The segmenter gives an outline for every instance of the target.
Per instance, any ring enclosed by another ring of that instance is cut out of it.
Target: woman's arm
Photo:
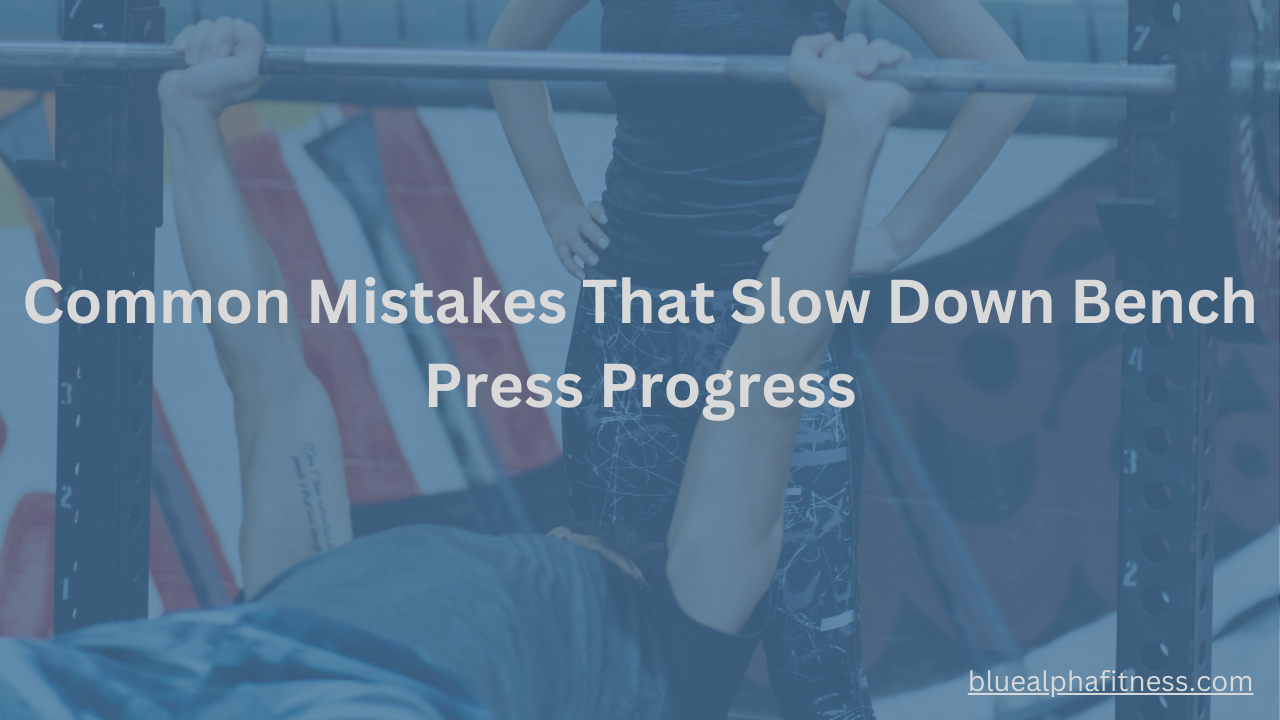
[[[601,249],[608,246],[608,238],[599,226],[606,222],[602,207],[595,201],[587,208],[573,180],[554,128],[552,110],[545,83],[541,81],[492,80],[490,84],[496,110],[522,173],[538,207],[556,253],[567,270],[576,277],[586,277],[574,257],[593,266],[598,260],[596,252],[587,244],[588,239]],[[572,15],[586,5],[587,0],[511,0],[495,25],[488,42],[489,49],[510,50],[545,50]]]
[[[955,209],[981,177],[1032,105],[1035,96],[999,94],[972,94],[966,99],[946,136],[925,169],[879,226],[864,229],[852,265],[852,274],[874,274],[887,272],[913,254]],[[938,57],[999,62],[1021,62],[1025,60],[1016,45],[977,0],[881,0],[912,27]]]

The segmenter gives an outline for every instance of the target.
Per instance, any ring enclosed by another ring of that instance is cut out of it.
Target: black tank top
[[[760,245],[777,234],[773,218],[793,205],[816,152],[823,122],[794,88],[751,85],[690,86],[612,81],[608,86],[616,102],[618,124],[603,198],[612,246],[602,254],[600,269],[608,275],[627,275],[651,285],[686,285],[688,270],[712,283],[714,273],[735,279],[755,275],[764,257]],[[797,36],[830,32],[842,37],[845,17],[832,0],[603,0],[602,45],[603,51],[708,54],[788,54]]]

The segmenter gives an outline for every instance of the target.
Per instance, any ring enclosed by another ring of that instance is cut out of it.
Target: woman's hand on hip
[[[887,273],[908,257],[910,253],[903,254],[899,244],[887,228],[882,225],[865,226],[860,230],[850,271],[851,275],[873,275]],[[781,228],[785,225],[791,214],[792,210],[787,210],[777,216],[773,223]],[[777,237],[764,243],[762,249],[766,252],[772,251],[776,245]]]
[[[564,205],[544,217],[544,224],[550,236],[555,253],[567,271],[576,278],[585,279],[585,273],[577,258],[586,266],[595,266],[599,261],[599,251],[608,247],[609,239],[601,228],[607,221],[602,205],[594,201],[586,205],[576,203]]]

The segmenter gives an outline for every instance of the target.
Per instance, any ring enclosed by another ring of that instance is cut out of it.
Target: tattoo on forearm
[[[292,456],[296,477],[306,513],[313,550],[319,552],[332,548],[331,526],[325,502],[322,475],[316,461],[317,452],[313,443],[305,443],[301,457],[297,455]]]

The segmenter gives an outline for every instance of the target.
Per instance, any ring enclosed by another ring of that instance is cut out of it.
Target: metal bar
[[[880,378],[863,343],[856,332],[850,334],[850,348],[859,384],[878,410],[884,429],[878,432],[869,422],[866,429],[867,451],[874,466],[893,497],[903,523],[936,592],[960,637],[972,663],[980,670],[1004,666],[1021,675],[1023,653],[981,573],[973,556],[941,498],[936,481],[925,465],[919,449],[908,433],[901,415]],[[904,460],[901,473],[881,438],[882,432]],[[917,497],[924,502],[911,503]]]
[[[78,325],[65,314],[59,324],[57,448],[53,628],[56,634],[103,622],[147,617],[152,433],[152,326],[144,322],[106,322],[107,306],[93,323]],[[33,181],[55,197],[55,224],[60,236],[60,301],[64,307],[73,291],[86,288],[103,298],[108,290],[152,291],[154,282],[154,233],[162,221],[163,147],[154,76],[120,72],[67,73],[56,94],[56,162],[18,163],[18,171],[30,189]],[[134,0],[87,0],[66,6],[64,37],[77,39],[101,38],[162,43],[164,36],[163,8]]]
[[[788,57],[749,55],[740,56],[391,48],[319,47],[270,45],[265,49],[261,67],[265,74],[396,76],[568,80],[619,80],[688,83],[741,83],[788,84]],[[1173,95],[1176,87],[1176,71],[1173,65],[1140,65],[1030,62],[1026,63],[989,63],[961,60],[909,60],[879,71],[875,78],[896,81],[913,90],[1084,95]],[[0,42],[0,68],[31,70],[132,70],[161,71],[185,67],[181,56],[165,46],[115,43],[22,42]]]
[[[1214,529],[1214,426],[1216,418],[1216,344],[1207,328],[1175,324],[1167,320],[1126,325],[1121,343],[1118,505],[1115,668],[1128,676],[1185,676],[1194,689],[1197,678],[1210,674]],[[1195,114],[1194,106],[1216,100],[1183,92],[1172,102],[1130,97],[1119,137],[1119,198],[1099,203],[1099,218],[1105,237],[1116,247],[1115,276],[1126,288],[1148,296],[1154,288],[1179,290],[1185,295],[1202,286],[1214,255],[1233,251],[1234,239],[1186,234],[1184,196],[1177,155],[1180,126],[1175,119]],[[1136,64],[1165,62],[1172,55],[1208,67],[1213,63],[1202,37],[1228,38],[1236,31],[1228,18],[1234,4],[1217,0],[1181,0],[1181,21],[1168,28],[1157,19],[1169,7],[1161,0],[1129,0],[1129,61]],[[1172,694],[1117,696],[1114,707],[1115,720],[1210,720],[1209,697]]]
[[[377,264],[388,287],[415,287],[425,283],[397,229],[381,230],[383,223],[395,221],[380,188],[359,179],[371,173],[380,178],[382,170],[378,167],[378,142],[370,115],[353,119],[308,144],[308,152],[329,179],[345,197],[365,230],[365,236]],[[463,472],[470,509],[480,531],[492,534],[534,531],[530,519],[478,410],[469,407],[462,399],[443,394],[438,407],[446,437]],[[431,384],[430,369],[433,363],[459,363],[448,340],[438,324],[407,323],[402,325],[418,370],[426,384]]]

